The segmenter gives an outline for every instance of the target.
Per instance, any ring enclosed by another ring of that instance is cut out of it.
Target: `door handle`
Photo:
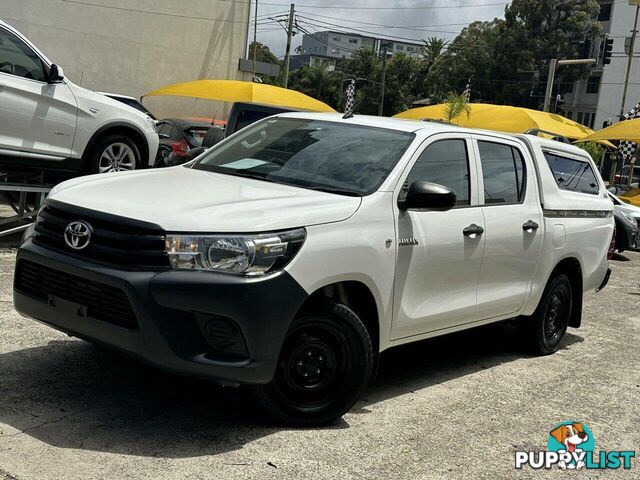
[[[471,224],[463,229],[463,234],[468,237],[479,236],[483,234],[484,233],[484,229],[482,227],[475,224]]]
[[[531,220],[528,221],[522,225],[522,229],[526,232],[528,233],[532,233],[538,229],[539,225],[535,222]]]

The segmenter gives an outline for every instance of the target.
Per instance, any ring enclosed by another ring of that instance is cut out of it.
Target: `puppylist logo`
[[[533,469],[550,469],[554,467],[564,470],[570,469],[574,470],[587,469],[621,469],[629,470],[632,466],[632,460],[636,455],[636,451],[603,451],[595,452],[595,440],[593,434],[586,424],[574,421],[566,421],[557,425],[550,431],[547,443],[548,451],[515,451],[515,469],[522,469],[526,464]]]

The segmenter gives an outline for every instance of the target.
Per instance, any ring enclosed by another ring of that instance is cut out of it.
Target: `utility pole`
[[[623,92],[622,101],[619,118],[621,121],[624,120],[625,112],[625,105],[627,94],[630,72],[632,64],[632,60],[634,52],[634,47],[637,31],[638,23],[638,19],[640,11],[640,5],[637,1],[633,2],[630,0],[629,3],[631,5],[636,4],[636,9],[634,25],[632,33],[629,52],[627,66],[626,75]]]
[[[258,8],[258,0],[255,0],[254,26],[253,45],[253,55],[252,78],[252,82],[255,82],[256,75],[257,43],[257,30]]]
[[[285,54],[284,65],[284,88],[288,88],[288,81],[290,61],[290,54],[291,44],[293,33],[293,28],[295,13],[295,4],[290,4],[290,9],[288,21],[286,50]]]
[[[555,77],[555,73],[557,68],[557,64],[558,60],[554,58],[550,60],[549,65],[549,71],[547,81],[546,90],[543,109],[544,112],[549,112],[551,98]]]
[[[549,72],[547,82],[543,111],[545,112],[549,112],[551,102],[551,98],[555,77],[557,67],[564,65],[575,65],[594,64],[597,62],[596,59],[577,59],[563,60],[551,59],[549,66]]]
[[[385,93],[386,72],[387,58],[387,47],[385,46],[382,51],[383,56],[382,61],[381,84],[381,95],[379,103],[378,116],[383,116],[384,101]]]

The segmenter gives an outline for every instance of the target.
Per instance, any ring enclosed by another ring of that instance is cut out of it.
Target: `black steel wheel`
[[[532,316],[519,319],[518,326],[526,344],[533,353],[544,355],[553,353],[559,349],[560,344],[566,333],[571,318],[573,302],[573,294],[572,285],[569,277],[562,273],[551,278],[548,283],[536,310]]]
[[[265,411],[273,418],[281,423],[305,426],[320,425],[334,422],[353,406],[370,379],[373,365],[373,351],[368,331],[356,314],[344,305],[327,303],[319,306],[313,313],[309,313],[295,320],[289,330],[283,344],[274,378],[269,384],[254,386],[254,394]]]

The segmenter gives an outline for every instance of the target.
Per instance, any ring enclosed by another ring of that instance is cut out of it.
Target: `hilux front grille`
[[[163,230],[157,225],[86,209],[49,200],[38,214],[33,239],[34,244],[61,251],[67,254],[127,269],[159,269],[170,268],[169,259],[165,249],[165,235]],[[88,222],[92,229],[91,238],[87,247],[80,250],[70,248],[65,242],[65,230],[70,223],[76,221]]]
[[[16,266],[15,281],[15,289],[19,292],[45,302],[54,301],[52,297],[60,298],[86,308],[86,316],[99,320],[130,329],[138,328],[138,321],[128,297],[125,292],[121,289],[64,272],[27,260],[20,260]]]

